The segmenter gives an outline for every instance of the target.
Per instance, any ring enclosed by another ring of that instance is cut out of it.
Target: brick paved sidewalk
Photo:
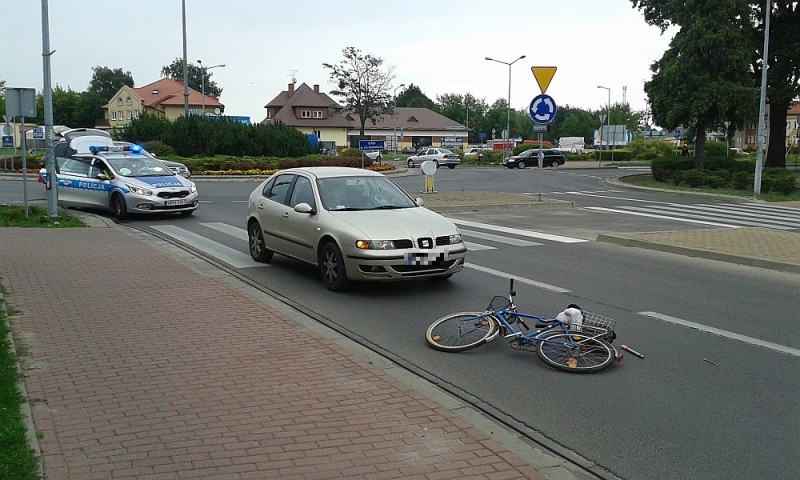
[[[121,227],[74,229],[3,229],[3,244],[13,255],[0,255],[0,274],[8,303],[23,312],[10,320],[24,361],[25,381],[48,480],[73,479],[119,479],[410,478],[433,479],[456,478],[544,478],[526,462],[440,406],[377,368],[222,280],[196,272]]]

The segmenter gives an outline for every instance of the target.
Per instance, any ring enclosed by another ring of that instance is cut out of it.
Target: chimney
[[[290,83],[288,86],[288,96],[291,98],[293,96],[294,92],[294,83]]]
[[[319,85],[317,84],[316,83],[313,87],[313,89],[315,93],[319,93]]]

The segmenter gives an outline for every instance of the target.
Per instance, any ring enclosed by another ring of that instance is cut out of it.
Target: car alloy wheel
[[[347,275],[343,257],[339,247],[332,241],[325,244],[320,251],[319,266],[323,282],[326,288],[335,292],[339,292],[348,288],[350,283]]]
[[[265,243],[263,234],[260,225],[257,221],[252,221],[248,228],[249,246],[251,257],[256,261],[262,263],[267,263],[273,258],[273,252],[267,249]]]

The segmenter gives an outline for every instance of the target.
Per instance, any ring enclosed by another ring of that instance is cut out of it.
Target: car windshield
[[[113,170],[120,175],[127,177],[145,177],[168,176],[174,176],[173,172],[167,168],[158,160],[139,155],[131,156],[121,156],[109,157],[108,160]]]
[[[384,177],[348,176],[350,177],[338,177],[324,178],[317,180],[320,197],[324,208],[331,211],[339,211],[395,209],[417,207],[416,203],[401,189],[395,184]]]

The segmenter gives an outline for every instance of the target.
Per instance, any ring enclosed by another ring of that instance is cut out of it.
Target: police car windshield
[[[107,157],[111,167],[117,174],[127,177],[149,177],[174,176],[174,173],[157,160],[137,155],[138,156],[111,156]]]

